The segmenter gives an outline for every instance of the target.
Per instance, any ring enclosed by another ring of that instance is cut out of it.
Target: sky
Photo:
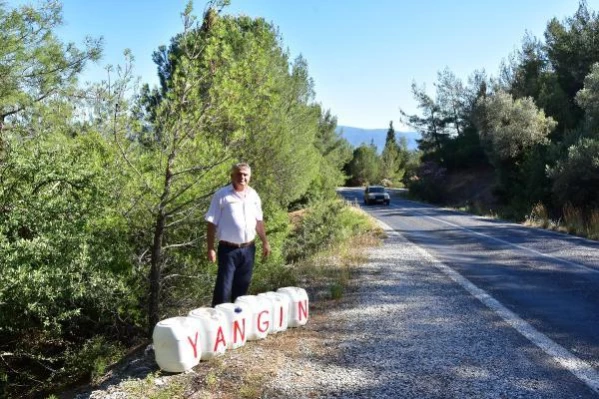
[[[474,71],[483,69],[490,75],[497,76],[501,61],[520,47],[526,32],[542,39],[548,20],[555,17],[561,21],[575,13],[580,0],[267,0],[231,0],[231,5],[223,10],[227,14],[260,17],[277,26],[284,45],[293,59],[301,54],[307,61],[316,92],[316,101],[337,116],[339,125],[368,129],[387,128],[392,120],[397,131],[413,130],[400,122],[400,109],[410,114],[419,112],[411,92],[412,82],[426,86],[428,93],[434,96],[434,85],[438,72],[446,68],[465,81]],[[152,86],[159,82],[151,54],[161,45],[168,45],[170,38],[182,31],[181,14],[188,0],[62,0],[64,24],[56,33],[61,40],[81,44],[85,36],[104,37],[104,55],[99,65],[87,67],[82,81],[96,81],[105,77],[104,65],[124,64],[123,51],[128,47],[135,57],[135,74]],[[194,0],[195,15],[201,16],[207,2]],[[599,0],[586,0],[590,10],[599,10]],[[7,0],[9,6],[32,2],[24,0]]]

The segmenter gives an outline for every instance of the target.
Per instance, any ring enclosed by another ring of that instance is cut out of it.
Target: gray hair
[[[235,171],[238,171],[242,169],[246,169],[250,171],[251,174],[251,168],[249,164],[245,162],[241,162],[233,165],[231,169],[231,173],[235,173]]]

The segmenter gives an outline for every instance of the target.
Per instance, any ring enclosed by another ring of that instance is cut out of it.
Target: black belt
[[[252,241],[244,243],[234,243],[221,240],[219,241],[219,245],[232,248],[241,248],[248,247],[254,244],[254,241]]]

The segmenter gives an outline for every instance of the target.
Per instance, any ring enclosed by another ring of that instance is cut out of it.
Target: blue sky
[[[338,124],[362,128],[386,128],[392,119],[398,130],[411,130],[399,124],[400,108],[409,113],[417,112],[410,90],[411,83],[425,84],[431,95],[438,71],[447,67],[464,80],[476,69],[485,69],[490,75],[496,75],[501,61],[519,47],[526,31],[541,38],[548,21],[554,16],[561,20],[577,11],[578,0],[377,0],[233,0],[225,12],[264,18],[278,27],[284,43],[293,57],[301,54],[307,59],[311,76],[315,82],[316,100],[338,117]],[[130,48],[135,58],[135,73],[152,85],[157,83],[156,71],[151,59],[151,53],[181,30],[180,14],[188,0],[62,0],[65,25],[57,32],[63,41],[80,43],[85,35],[104,37],[104,56],[98,67],[88,67],[83,80],[98,80],[103,77],[102,65],[123,63],[123,49]],[[206,2],[196,0],[193,5],[197,15],[201,15]],[[590,9],[599,11],[599,0],[587,0]],[[10,6],[28,1],[8,0]]]

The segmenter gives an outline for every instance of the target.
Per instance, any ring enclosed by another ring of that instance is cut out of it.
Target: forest
[[[61,4],[52,0],[13,9],[0,2],[0,332],[0,397],[37,397],[92,378],[137,344],[144,343],[158,320],[209,303],[216,274],[214,265],[206,260],[204,215],[213,192],[228,183],[231,164],[247,160],[254,171],[252,185],[261,194],[273,255],[257,262],[252,290],[263,291],[298,282],[292,265],[329,244],[366,228],[364,220],[348,214],[348,207],[336,200],[336,188],[343,185],[383,184],[408,187],[413,197],[436,203],[448,203],[447,177],[465,171],[491,171],[492,202],[499,215],[517,220],[533,219],[544,225],[564,221],[578,234],[599,238],[599,46],[599,17],[582,2],[572,17],[549,20],[543,39],[526,36],[519,51],[507,56],[496,78],[477,70],[465,82],[447,69],[439,72],[434,97],[415,82],[411,88],[421,113],[400,117],[422,134],[418,151],[410,152],[405,142],[396,140],[392,121],[381,155],[370,145],[353,148],[337,132],[336,116],[317,102],[305,58],[291,59],[276,26],[260,18],[225,15],[227,1],[213,0],[198,19],[190,3],[184,11],[181,32],[152,54],[161,83],[152,88],[135,77],[133,55],[125,50],[123,65],[106,67],[106,80],[83,85],[78,79],[87,64],[99,61],[103,41],[89,37],[81,46],[63,43],[54,32],[63,23]],[[304,225],[293,227],[289,214],[305,210]]]

